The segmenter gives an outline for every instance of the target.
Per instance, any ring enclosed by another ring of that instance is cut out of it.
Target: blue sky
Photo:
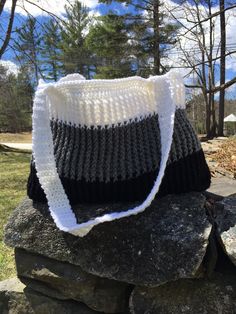
[[[122,14],[126,13],[130,11],[133,11],[131,7],[127,8],[127,7],[119,3],[113,3],[109,5],[103,4],[98,4],[96,0],[93,2],[97,5],[92,5],[93,0],[89,1],[86,2],[90,5],[90,10],[96,14],[101,15],[103,15],[107,13],[111,10],[117,13],[118,14]],[[21,13],[16,13],[14,23],[13,29],[16,27],[20,27],[25,20],[26,20],[27,16],[24,11],[19,8],[17,11]],[[47,21],[48,17],[44,15],[39,14],[39,11],[36,7],[33,11],[29,9],[29,12],[33,14],[32,15],[36,16],[38,21],[41,23]],[[11,48],[9,47],[3,57],[3,60],[9,60],[14,61],[14,55]],[[5,23],[3,23],[3,25],[6,29],[6,25],[8,21],[9,11],[5,10],[1,18]],[[60,13],[58,15],[60,16],[63,10],[61,9],[56,13]],[[17,38],[15,37],[13,32],[12,36],[13,38]]]
[[[92,13],[99,15],[105,14],[110,10],[112,10],[119,14],[126,13],[133,10],[132,7],[127,7],[122,4],[115,2],[114,1],[112,5],[98,4],[98,0],[82,0],[86,5],[90,7]],[[44,8],[60,16],[63,16],[64,6],[65,0],[38,0]],[[236,50],[236,38],[235,34],[236,24],[236,17],[227,16],[230,25],[227,30],[227,42],[229,49],[233,49]],[[236,55],[227,58],[226,77],[229,80],[236,76]],[[26,9],[33,15],[41,22],[45,21],[48,18],[36,7],[25,3]],[[23,23],[26,18],[26,14],[22,7],[18,6],[15,20],[14,27],[20,27],[21,23]],[[171,53],[170,58],[172,59],[173,65],[179,64],[179,55],[177,47]],[[9,60],[15,62],[14,55],[11,49],[8,49],[4,56],[3,60]],[[233,96],[236,97],[236,84],[231,87],[229,92],[231,97]],[[219,18],[216,22],[216,41],[219,36]],[[187,41],[182,43],[186,46],[186,49],[192,49],[190,42]],[[168,0],[164,3],[170,6],[174,6],[176,2]],[[7,18],[8,13],[6,9],[4,13],[3,20]],[[10,0],[7,0],[7,7],[10,8],[11,2]],[[236,8],[233,13],[236,14]],[[216,81],[218,80],[218,76],[216,76]],[[182,14],[178,17],[182,18]],[[191,10],[191,4],[189,4],[190,8]]]

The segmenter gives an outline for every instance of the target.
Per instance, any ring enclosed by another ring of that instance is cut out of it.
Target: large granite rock
[[[25,200],[14,212],[6,227],[5,242],[9,245],[15,247],[17,273],[22,282],[26,284],[26,288],[16,280],[0,283],[0,313],[7,314],[52,314],[128,313],[135,314],[176,314],[180,313],[191,314],[236,314],[236,255],[235,251],[236,197],[220,198],[210,193],[205,193],[206,197],[199,193],[190,193],[177,196],[169,195],[155,202],[142,214],[97,226],[84,238],[75,237],[56,228],[48,212],[47,206],[40,204],[34,204],[29,200]],[[99,213],[124,209],[120,203],[110,206],[84,206],[75,209],[78,220],[83,220]]]
[[[22,282],[32,289],[51,297],[64,300],[71,299],[85,303],[88,307],[97,311],[109,313],[115,313],[124,312],[128,306],[128,299],[132,288],[128,284],[95,276],[87,273],[82,270],[80,266],[76,266],[69,263],[57,261],[38,254],[33,254],[21,249],[15,249],[15,256],[17,273]]]
[[[229,276],[226,276],[222,274],[216,274],[211,280],[207,279],[184,279],[173,282],[154,288],[136,287],[132,293],[130,300],[130,308],[132,314],[142,314],[146,313],[151,314],[178,314],[182,313],[187,314],[236,314],[236,277],[235,272]]]
[[[205,197],[199,193],[190,193],[181,195],[170,195],[155,201],[144,213],[96,226],[88,235],[83,238],[76,237],[58,230],[53,223],[46,206],[41,204],[32,204],[31,200],[27,199],[15,210],[6,227],[5,236],[5,243],[13,247],[22,248],[30,252],[37,253],[61,261],[81,266],[85,271],[98,276],[138,285],[157,286],[164,283],[182,278],[191,278],[199,275],[199,270],[208,244],[208,240],[212,227],[205,212]],[[104,210],[108,211],[121,210],[122,206],[118,204],[113,204],[108,209],[107,205],[92,208],[93,212]],[[76,208],[77,216],[81,219],[91,211],[91,206],[81,206],[80,210]]]
[[[27,288],[16,278],[11,279],[0,282],[0,313],[3,314],[79,314],[94,314],[99,313],[90,309],[83,304],[73,301],[63,301],[52,298],[46,296],[36,292],[31,289]]]
[[[220,239],[220,241],[225,251],[233,263],[236,265],[236,195],[234,195],[223,199],[223,200],[216,204],[216,215],[217,229]]]

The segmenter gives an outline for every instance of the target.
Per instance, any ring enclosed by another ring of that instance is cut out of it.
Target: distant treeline
[[[12,74],[8,74],[6,68],[0,65],[0,132],[16,132],[31,131],[31,124],[32,106],[34,90],[29,73],[22,67],[17,75]],[[201,94],[192,97],[187,102],[187,114],[190,121],[198,134],[202,134],[206,133],[205,122],[206,114],[203,96]],[[225,102],[225,116],[236,112],[236,99],[227,99]],[[218,101],[216,101],[216,114],[218,114]]]
[[[32,103],[33,95],[34,91],[32,85],[29,75],[23,69],[16,75],[7,73],[7,69],[0,65],[0,132],[13,132],[13,133],[31,130],[31,123]]]
[[[205,134],[206,132],[205,120],[206,118],[206,110],[204,101],[202,95],[198,95],[193,97],[187,103],[186,109],[188,117],[192,125],[198,134]],[[225,116],[227,116],[231,114],[232,113],[236,113],[236,99],[226,99],[225,102]],[[219,109],[219,101],[215,100],[215,114],[218,115]]]

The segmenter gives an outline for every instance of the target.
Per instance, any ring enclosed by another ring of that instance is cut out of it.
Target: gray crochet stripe
[[[199,140],[192,126],[187,117],[186,112],[184,109],[177,109],[175,117],[175,121],[174,128],[173,137],[170,154],[169,156],[168,163],[169,164],[180,159],[200,150],[201,150],[201,145]]]
[[[54,152],[59,175],[66,178],[79,180],[84,179],[91,182],[98,180],[102,182],[131,179],[159,168],[160,160],[160,152],[161,148],[158,115],[155,114],[146,118],[141,121],[128,123],[122,126],[106,128],[90,128],[74,126],[53,120],[51,122],[51,126],[53,134]],[[171,163],[180,159],[201,149],[200,144],[187,118],[184,110],[178,109],[176,112],[173,141],[169,158],[168,163]]]

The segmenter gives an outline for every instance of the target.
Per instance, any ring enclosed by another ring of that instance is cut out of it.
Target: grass
[[[32,141],[32,133],[30,132],[23,132],[21,133],[0,133],[0,143],[31,143]]]
[[[24,153],[8,152],[0,151],[0,281],[14,276],[16,275],[14,260],[14,254],[13,249],[6,246],[3,242],[3,237],[4,227],[12,211],[20,202],[26,195],[26,185],[29,172],[29,165],[31,154],[29,153]]]

